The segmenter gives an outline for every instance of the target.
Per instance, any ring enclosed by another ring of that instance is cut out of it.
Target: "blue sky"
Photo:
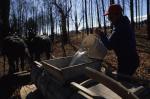
[[[146,0],[140,0],[140,8],[142,9],[139,9],[143,11],[139,12],[142,14],[140,14],[142,17],[142,19],[145,19],[147,15],[146,14],[147,10],[146,12],[147,3]],[[77,5],[79,18],[78,20],[80,20],[80,19],[82,12],[81,4],[82,0],[71,0],[75,3],[76,1]],[[129,0],[125,0],[125,10],[124,8],[125,12],[124,15],[127,15],[129,18],[130,20],[130,11]],[[97,18],[96,11],[96,5],[93,5],[93,12],[94,22],[94,26],[98,26],[96,16]],[[105,11],[108,9],[109,3],[110,0],[104,0],[105,5],[106,7],[105,6]],[[79,29],[83,28],[83,25],[81,21],[81,24],[79,28]],[[69,24],[72,26],[72,29],[70,30],[74,29],[74,24],[70,24],[72,23]],[[103,12],[101,12],[101,20],[103,17]],[[122,0],[120,0],[120,3],[122,7]],[[89,14],[88,16],[88,20],[90,20],[90,16]],[[106,16],[106,20],[109,24],[109,21],[108,21]],[[135,6],[134,8],[134,12],[137,12],[135,10]],[[114,1],[117,3],[118,1],[119,0]],[[87,9],[89,9],[89,6],[87,6]],[[72,8],[73,10],[71,11],[74,11],[74,7]],[[95,2],[95,0],[91,0],[94,2]],[[89,22],[89,27],[90,25],[90,21]],[[101,9],[103,8],[98,8]],[[101,21],[103,21],[102,19]],[[101,7],[101,4],[100,5]],[[134,15],[135,17],[135,14]],[[102,23],[103,25],[103,22]]]
[[[72,0],[72,11],[70,13],[70,17],[72,13],[72,15],[74,19],[75,4],[76,4],[77,11],[78,17],[78,21],[80,21],[83,14],[82,1],[83,0]],[[140,11],[142,17],[143,16],[145,19],[147,15],[146,16],[147,10],[146,12],[147,3],[146,1],[148,0],[139,0],[140,2],[140,7],[142,11]],[[43,0],[27,0],[29,3],[34,4],[35,4],[34,6],[38,8],[38,12],[41,12],[39,11],[44,10],[44,6],[43,6],[41,1]],[[94,27],[97,27],[98,25],[97,19],[96,6],[95,4],[96,0],[92,0],[93,4],[92,13],[93,17]],[[130,0],[125,0],[125,11],[124,15],[127,15],[129,18],[130,20],[130,9],[129,5],[130,1],[129,3]],[[101,21],[101,25],[103,25],[103,14],[101,2],[103,0],[97,0],[100,2],[99,5],[99,10],[101,17],[100,15]],[[73,22],[71,18],[70,19],[70,24],[69,22],[70,28],[70,30],[74,30],[75,28],[74,22]],[[108,9],[109,3],[110,0],[104,0],[105,10],[106,11]],[[90,22],[91,17],[88,11],[88,23],[89,27],[91,26]],[[80,24],[79,29],[82,29],[83,27],[83,18]],[[90,9],[88,2],[91,0],[87,0],[87,9],[89,12],[89,7]],[[30,15],[30,17],[32,16],[31,12],[32,12],[31,10],[30,13],[27,15]],[[120,2],[121,6],[122,4],[122,0],[119,0]],[[107,16],[106,19],[107,23],[109,23],[108,19],[107,21]],[[13,7],[17,7],[15,3]],[[14,1],[20,1],[18,0],[11,0]],[[117,4],[118,0],[116,0],[115,1]],[[136,12],[135,9],[134,7],[134,12]],[[38,5],[37,7],[37,3],[39,3]],[[16,12],[17,14],[17,10],[15,10]],[[84,27],[85,29],[85,24]],[[135,1],[137,0],[133,0]]]
[[[82,4],[82,0],[72,0],[73,5],[72,6],[72,13],[70,14],[74,15],[75,8],[75,4],[76,2],[78,16],[78,20],[79,22],[83,14]],[[146,16],[147,11],[146,6],[147,8],[147,4],[146,0],[140,0],[140,5],[139,5],[141,9],[140,10],[140,14],[144,20],[145,18],[146,20],[147,14]],[[94,27],[97,27],[98,25],[97,16],[96,9],[96,5],[93,3],[97,0],[92,0],[93,4],[93,8],[92,8]],[[124,11],[125,9],[124,15],[128,16],[130,20],[130,8],[129,3],[130,3],[129,1],[131,0],[125,0],[125,7]],[[100,7],[99,10],[101,14],[100,13],[101,17],[100,15],[101,20],[101,24],[103,27],[103,14],[102,7]],[[70,19],[70,24],[69,22],[70,28],[69,30],[75,30],[75,26],[73,22],[72,23],[72,19]],[[104,0],[105,7],[105,11],[108,9],[109,3],[110,0]],[[91,21],[90,19],[91,17],[89,13],[88,14],[88,24],[90,28],[91,26],[90,21]],[[80,26],[79,25],[79,30],[82,29],[83,29],[83,21],[82,19]],[[87,0],[87,8],[89,11],[89,6],[88,4],[89,0]],[[108,25],[110,23],[107,18],[106,16],[106,21]],[[120,0],[120,3],[122,7],[122,0]],[[135,15],[136,10],[135,12],[135,6],[134,9],[134,17]],[[101,6],[101,0],[98,1],[100,1],[99,5]],[[116,4],[118,0],[115,0]],[[85,22],[84,24],[84,29],[85,27]]]

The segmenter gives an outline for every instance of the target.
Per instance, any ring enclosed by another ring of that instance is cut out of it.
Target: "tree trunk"
[[[130,9],[131,13],[130,11],[131,19],[131,25],[134,30],[134,11],[133,6],[134,8],[133,1],[134,0],[130,0]]]
[[[1,24],[1,28],[0,39],[2,39],[6,36],[8,35],[9,31],[9,18],[10,4],[10,0],[1,0],[0,3],[0,10]]]
[[[125,0],[122,0],[123,10],[123,15],[125,12]]]
[[[141,20],[140,17],[141,19],[140,15],[141,17],[140,9],[140,2],[141,1],[137,0],[138,2],[138,29],[140,29],[141,22],[140,24]]]
[[[136,17],[136,23],[135,21],[136,24],[135,25],[137,29],[137,24],[138,18],[137,20],[138,16],[138,5],[137,0],[135,0],[135,5]]]
[[[93,33],[93,5],[92,7],[93,3],[92,1],[94,0],[90,0],[90,4],[91,10],[90,9],[91,15],[91,29],[90,33]]]
[[[84,0],[82,0],[82,8],[83,20],[83,25],[82,34],[82,38],[83,38],[85,30],[84,32],[84,28],[85,19],[84,8]]]
[[[115,1],[114,0],[110,0],[110,4],[115,4]]]
[[[150,41],[150,0],[147,0],[147,32],[148,38]]]
[[[100,22],[101,24],[100,20],[99,7],[99,5],[98,0],[96,0],[96,5],[97,11],[97,15],[98,27],[101,28],[101,25]]]
[[[70,37],[69,37],[69,33],[70,33],[69,30],[70,29],[70,25],[69,25],[70,19],[69,19],[69,12],[68,12],[68,15],[67,14],[66,21],[67,21],[67,36],[68,36],[68,40],[70,44]],[[69,10],[69,3],[67,3],[67,1],[65,2],[67,6],[66,6],[66,13]],[[72,3],[71,0],[70,3]],[[72,4],[71,4],[72,5]]]
[[[103,16],[104,28],[104,33],[107,33],[106,21],[105,16]],[[102,0],[101,0],[102,2],[103,13],[105,13],[104,1]]]
[[[78,28],[78,18],[76,4],[75,6],[75,26],[76,34],[78,34],[79,33]]]
[[[117,0],[117,3],[120,4],[120,0]]]
[[[69,16],[69,13],[72,7],[72,5],[68,9],[66,9],[66,5],[62,6],[62,4],[59,4],[56,2],[56,0],[53,3],[57,8],[61,18],[61,31],[62,31],[62,36],[61,36],[62,42],[63,44],[62,45],[64,45],[68,43],[69,40],[69,38],[68,38],[67,28],[66,28],[67,22],[66,21],[68,16]],[[65,1],[65,4],[67,1]],[[67,11],[66,11],[67,10]]]
[[[2,49],[1,50],[2,46],[4,37],[6,37],[8,35],[9,31],[9,18],[10,4],[10,0],[1,0],[0,3],[0,53]]]
[[[61,23],[62,35],[62,42],[63,44],[67,44],[68,42],[68,36],[66,26],[66,18],[63,14],[61,18],[63,19],[61,19]]]
[[[89,33],[89,29],[88,24],[87,11],[87,1],[85,0],[84,4],[85,2],[85,15],[86,27],[86,31],[88,35]]]
[[[50,16],[51,28],[51,39],[53,43],[54,41],[54,22],[52,10],[52,4],[50,7]]]
[[[143,3],[144,5],[143,0],[141,2],[141,11],[140,9],[141,13],[141,17],[140,15],[141,21],[141,27],[143,27],[143,20],[144,22],[143,17],[143,5],[142,7]]]

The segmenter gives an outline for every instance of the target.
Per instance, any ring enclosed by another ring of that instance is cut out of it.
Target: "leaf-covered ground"
[[[147,39],[147,35],[144,31],[146,30],[142,28],[142,29],[136,31],[136,35],[137,49],[140,59],[140,65],[136,72],[136,75],[141,78],[143,79],[147,79],[150,80],[150,40]],[[115,55],[113,51],[108,51],[108,53],[104,60],[108,63],[112,65],[112,66],[117,68],[117,60]],[[78,48],[79,48],[79,47],[81,43],[84,38],[82,35],[76,35],[78,36],[73,36],[71,39],[72,44]],[[63,56],[62,51],[60,44],[60,43],[56,44],[55,43],[53,55],[57,57],[61,57]],[[72,47],[68,45],[65,46],[65,47],[67,55],[72,55],[77,51],[74,51]]]

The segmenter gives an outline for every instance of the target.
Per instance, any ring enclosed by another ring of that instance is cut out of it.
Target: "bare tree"
[[[78,28],[79,28],[78,23],[78,19],[77,10],[76,6],[77,6],[75,2],[75,13],[74,11],[75,18],[74,16],[75,20],[75,28],[77,35],[79,33]]]
[[[134,8],[133,1],[134,0],[130,0],[130,9],[131,21],[131,25],[134,30],[134,10],[133,6]]]
[[[62,44],[61,45],[63,52],[63,56],[66,56],[65,45],[67,44],[71,45],[71,48],[72,46],[75,51],[76,49],[76,47],[72,45],[72,44],[69,39],[69,37],[67,31],[66,24],[67,26],[67,18],[69,18],[69,12],[71,11],[72,5],[71,0],[69,0],[70,1],[69,3],[71,4],[67,7],[68,4],[66,3],[68,3],[68,0],[62,0],[60,1],[54,0],[52,3],[54,4],[56,8],[59,13],[61,19],[60,20],[60,26],[62,34],[61,38],[62,40]],[[69,27],[68,28],[69,30]]]
[[[1,0],[0,3],[0,51],[1,51],[3,40],[4,37],[8,35],[9,29],[9,18],[10,4],[10,0]]]
[[[104,33],[107,33],[106,20],[104,15],[103,19],[104,25]],[[101,0],[102,4],[103,13],[105,13],[105,11],[104,0]]]
[[[144,3],[144,1],[142,0],[141,3],[141,10],[140,8],[141,16],[140,15],[141,22],[141,27],[143,27],[143,6],[142,6]]]
[[[81,17],[79,18],[79,15],[77,14],[77,7],[79,7],[77,6],[77,2],[74,3],[74,12],[73,12],[73,16],[71,17],[74,24],[75,25],[76,34],[78,34],[79,33],[79,30],[78,31],[80,24],[83,18],[83,15],[81,15]],[[81,12],[83,12],[81,11]],[[73,16],[74,16],[74,17]],[[79,20],[80,19],[80,20]]]
[[[140,1],[139,0],[135,0],[135,5],[136,17],[136,25],[135,23],[136,28],[140,29],[140,20],[141,22],[140,17],[141,19],[140,15],[141,17],[140,12],[141,12],[140,9],[141,5],[140,7]]]
[[[99,11],[100,7],[99,9],[100,3],[99,5],[99,0],[96,0],[96,3],[97,15],[98,27],[101,28],[100,15],[100,9]]]
[[[69,42],[70,42],[69,32],[70,30],[70,19],[71,9],[68,13],[67,20],[66,18],[67,24],[67,30]],[[72,1],[70,0],[70,3],[66,2],[65,1],[66,5],[66,10],[67,12],[70,8],[71,5],[72,7]]]
[[[117,3],[120,4],[120,0],[117,0]]]
[[[83,21],[83,30],[82,37],[83,39],[84,33],[84,28],[85,18],[84,9],[85,11],[84,6],[84,0],[82,0],[82,9]]]
[[[136,17],[135,15],[136,19],[136,24],[135,25],[137,29],[137,27],[138,15],[138,4],[137,0],[135,0],[135,9]]]
[[[125,11],[125,0],[122,0],[123,10],[123,14]]]
[[[94,13],[93,6],[93,2],[92,1],[94,0],[90,0],[89,2],[90,6],[90,15],[91,19],[90,17],[91,21],[91,24],[90,33],[93,33],[93,17]]]
[[[10,0],[1,0],[0,3],[0,18],[1,24],[0,22],[1,27],[0,40],[4,39],[2,38],[4,37],[8,34],[9,30],[9,18],[10,4]]]
[[[150,0],[147,0],[147,32],[148,38],[150,41]]]
[[[89,33],[89,28],[88,24],[87,11],[87,0],[84,0],[85,9],[84,13],[85,11],[85,17],[86,27],[86,31],[88,35]]]
[[[141,22],[141,18],[140,20],[141,16],[140,18],[141,15],[140,6],[140,0],[136,0],[138,1],[138,29],[140,29]]]
[[[57,14],[53,12],[55,10],[51,1],[49,0],[44,0],[45,6],[47,6],[47,11],[48,9],[47,13],[48,12],[46,15],[48,16],[47,21],[48,22],[47,25],[47,30],[50,30],[48,29],[50,24],[51,37],[52,43],[54,40],[54,34],[55,36],[54,31],[55,25],[56,19],[55,21],[56,17],[55,18],[54,20],[54,14]]]
[[[53,0],[55,1],[53,3],[58,10],[59,13],[61,17],[61,23],[62,37],[62,42],[63,44],[67,44],[68,42],[68,36],[66,26],[67,22],[66,24],[66,20],[70,11],[72,7],[72,4],[66,12],[66,10],[64,6],[66,5],[63,6],[63,3],[68,1],[57,2],[57,0]]]
[[[53,9],[51,5],[50,7],[50,16],[51,28],[51,35],[52,43],[54,40],[54,21],[52,9]]]
[[[110,4],[115,4],[115,1],[114,0],[110,0]]]

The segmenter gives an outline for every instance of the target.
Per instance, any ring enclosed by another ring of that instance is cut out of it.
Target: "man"
[[[122,11],[122,10],[121,6],[117,4],[112,4],[114,5],[110,5],[108,10],[104,15],[104,16],[108,15],[108,18],[111,23],[112,23],[113,27],[112,33],[110,37],[108,39],[107,36],[106,37],[105,33],[99,31],[99,33],[97,30],[97,34],[99,34],[101,38],[102,41],[107,48],[108,49],[113,49],[117,57],[118,63],[118,69],[117,73],[119,74],[128,75],[130,76],[133,75],[139,65],[139,59],[138,55],[136,51],[136,47],[135,34],[130,25],[130,22],[127,16],[123,16]]]

